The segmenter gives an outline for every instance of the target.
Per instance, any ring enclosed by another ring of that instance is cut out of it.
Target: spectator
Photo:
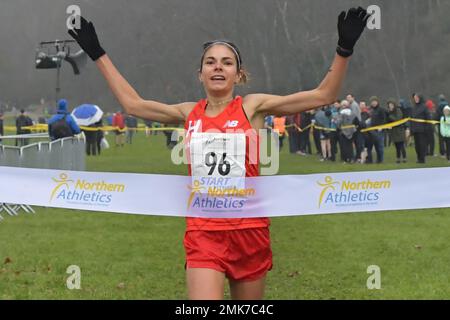
[[[137,131],[138,123],[137,118],[136,118],[131,115],[127,115],[127,116],[125,119],[125,124],[127,128],[126,135],[126,141],[128,144],[132,144],[132,140],[134,135]]]
[[[300,112],[296,114],[287,116],[286,119],[286,123],[289,127],[287,129],[289,144],[289,151],[292,155],[293,154],[297,153],[300,149],[300,133],[298,129],[300,127],[301,123],[301,117]]]
[[[38,119],[38,124],[41,125],[47,125],[47,121],[45,117],[43,116],[39,116]],[[42,133],[45,132],[45,129],[42,128],[41,130],[41,128],[37,131]]]
[[[396,156],[397,158],[396,163],[400,163],[402,162],[406,163],[406,154],[405,143],[406,139],[405,132],[405,127],[403,123],[402,125],[393,127],[391,130],[391,137],[392,141],[395,145],[396,151]],[[400,120],[404,117],[400,108],[396,103],[394,99],[388,99],[388,122],[395,122]]]
[[[373,163],[372,153],[372,149],[374,146],[377,156],[377,163],[382,163],[384,160],[384,131],[381,129],[370,130],[369,133],[367,163]],[[373,127],[383,125],[386,123],[386,112],[380,105],[378,97],[374,96],[370,98],[370,108],[371,106],[370,115],[370,127]]]
[[[399,102],[399,106],[402,112],[403,116],[403,118],[410,118],[411,116],[412,109],[410,104],[404,99],[400,99]],[[405,147],[407,147],[411,145],[411,138],[410,125],[410,121],[409,121],[405,123]]]
[[[0,111],[0,136],[3,136],[4,134],[4,119],[3,112]],[[0,139],[0,142],[2,142],[2,139]]]
[[[90,125],[89,124],[88,128],[83,129],[86,139],[86,153],[89,157],[91,155],[95,156],[97,155],[98,147],[98,133],[97,126],[95,123]]]
[[[72,136],[81,132],[79,127],[72,116],[68,113],[67,108],[67,101],[64,99],[59,99],[57,107],[58,107],[57,114],[50,118],[48,122],[48,130],[50,138],[53,141],[61,138],[68,137]]]
[[[360,131],[362,139],[363,149],[360,156],[360,161],[361,163],[365,163],[367,159],[368,153],[367,151],[368,149],[370,137],[370,133],[368,132],[361,132],[361,130],[367,128],[369,123],[370,123],[370,114],[369,109],[364,101],[361,101],[360,103],[361,117],[361,121],[358,130]]]
[[[43,116],[39,116],[38,119],[38,124],[47,124],[46,118]]]
[[[330,129],[331,127],[331,111],[324,107],[316,111],[314,117],[315,125],[325,129],[316,130],[318,131],[320,140],[322,157],[320,161],[330,160],[332,156],[331,155]]]
[[[159,130],[154,130],[160,128],[161,128],[161,124],[159,122],[148,120],[144,120],[145,126],[146,126],[145,131],[147,137],[151,135],[157,135]]]
[[[427,155],[430,156],[435,156],[434,152],[435,148],[435,124],[427,124],[426,129],[427,151]],[[437,120],[436,117],[436,107],[432,100],[428,99],[425,104],[429,112],[430,116],[430,120]]]
[[[450,108],[448,105],[443,108],[442,112],[443,114],[440,120],[440,134],[442,135],[444,143],[445,143],[446,157],[449,162],[450,162]]]
[[[359,126],[359,121],[355,114],[354,115],[347,100],[343,100],[341,103],[342,107],[338,121],[338,126],[340,130],[339,138],[341,141],[342,150],[341,150],[343,161],[346,163],[352,163],[354,159],[353,141],[357,126]]]
[[[316,110],[311,110],[307,112],[309,112],[311,116],[311,122],[313,126],[311,130],[312,130],[313,141],[316,149],[316,154],[320,156],[321,156],[322,152],[321,151],[321,145],[320,134],[320,130],[318,130],[314,127],[315,123],[315,116]]]
[[[106,117],[106,122],[108,126],[112,126],[113,124],[113,120],[114,114],[112,115],[108,113]]]
[[[445,96],[443,94],[439,95],[439,99],[438,106],[436,112],[436,121],[440,121],[443,115],[443,111],[444,107],[449,105],[448,101],[447,101]],[[439,154],[440,152],[441,157],[445,157],[446,155],[446,146],[444,142],[443,136],[440,133],[440,126],[437,126],[438,130]]]
[[[264,127],[269,133],[273,128],[273,121],[274,117],[273,115],[269,115],[264,118]]]
[[[146,137],[150,136],[152,134],[152,130],[151,130],[153,125],[153,121],[149,120],[144,120],[145,128],[145,133]]]
[[[125,123],[123,115],[121,111],[119,109],[114,115],[112,121],[112,127],[116,127],[115,134],[116,134],[115,145],[116,147],[120,146],[123,147],[125,143],[124,139],[125,133],[124,129],[125,127]]]
[[[339,100],[329,107],[329,111],[331,112],[330,136],[331,152],[331,161],[334,162],[336,161],[336,155],[338,151],[338,146],[339,138],[337,130],[338,130],[337,126],[337,122],[339,117],[339,112],[341,107],[341,103]]]
[[[417,163],[424,164],[427,151],[426,132],[426,127],[428,124],[420,122],[411,121],[410,128],[411,126],[411,134],[414,136],[415,148],[417,156]],[[412,113],[411,115],[413,119],[426,120],[430,120],[430,115],[428,110],[425,104],[425,100],[422,95],[418,93],[414,93],[412,96],[414,105],[412,109]]]
[[[102,139],[105,137],[104,132],[101,128],[103,127],[103,120],[101,119],[96,123],[95,122],[94,127],[98,128],[96,139],[97,152],[99,156],[101,154],[102,144]]]
[[[354,94],[348,94],[346,98],[346,99],[349,103],[350,109],[351,109],[353,114],[357,117],[360,122],[361,120],[361,112],[360,108],[353,95]]]
[[[312,114],[309,112],[302,112],[300,115],[300,128],[304,130],[300,132],[299,137],[299,151],[296,153],[302,155],[310,154],[312,153],[310,140],[310,133],[311,129],[309,126],[311,125],[312,121]]]
[[[33,122],[30,117],[25,114],[25,110],[21,108],[19,117],[17,117],[16,122],[16,131],[18,135],[27,134],[31,133],[31,129],[23,129],[23,127],[32,126]],[[30,139],[24,138],[18,138],[20,139],[16,139],[16,141],[15,145],[18,146],[23,146],[28,144],[29,140]]]
[[[358,125],[358,128],[353,137],[353,142],[355,146],[356,151],[355,158],[357,162],[361,162],[361,154],[364,148],[364,139],[362,133],[360,132],[360,128]],[[353,114],[357,117],[359,122],[361,122],[361,110],[360,105],[356,102],[354,97],[351,93],[347,95],[347,100],[349,103]]]
[[[163,130],[163,133],[166,137],[166,145],[169,149],[173,149],[176,145],[178,143],[179,133],[178,135],[178,130],[172,130],[174,129],[170,130]],[[163,124],[162,128],[170,128],[177,127],[177,125],[173,124]]]
[[[286,131],[285,127],[286,123],[286,118],[284,117],[274,117],[273,121],[274,127],[274,131],[278,133],[279,139],[279,150],[281,150],[283,146],[283,141],[285,137]]]

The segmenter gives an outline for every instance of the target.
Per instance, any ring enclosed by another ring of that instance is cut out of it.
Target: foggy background
[[[38,104],[43,97],[47,106],[54,106],[56,69],[35,70],[35,50],[39,42],[72,38],[66,33],[67,5],[78,4],[84,17],[93,21],[102,45],[120,71],[142,97],[169,103],[198,100],[203,97],[203,90],[196,76],[203,42],[219,38],[226,38],[236,43],[241,51],[244,63],[251,75],[250,83],[238,89],[237,94],[260,92],[278,94],[285,94],[313,88],[319,84],[331,64],[337,41],[337,17],[340,11],[359,5],[366,7],[371,4],[380,5],[382,14],[381,30],[366,30],[355,48],[342,94],[352,91],[358,100],[363,100],[372,95],[378,95],[384,100],[391,96],[395,98],[408,97],[416,90],[433,99],[440,93],[450,93],[449,79],[450,65],[450,1],[437,0],[359,1],[335,0],[86,0],[82,1],[48,0],[0,0],[0,102],[19,108]],[[93,62],[89,61],[78,76],[74,75],[70,65],[65,61],[61,70],[61,97],[68,98],[70,109],[82,103],[93,103],[108,111],[116,111],[120,108]]]

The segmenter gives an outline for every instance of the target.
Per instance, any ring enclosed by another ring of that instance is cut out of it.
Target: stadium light
[[[76,42],[73,40],[54,40],[56,41],[41,42],[36,50],[35,61],[35,65],[36,69],[57,69],[56,90],[56,95],[55,100],[58,101],[60,89],[60,69],[63,61],[68,62],[72,67],[74,74],[76,75],[80,74],[80,69],[87,63],[87,55],[82,49],[71,55],[71,48],[70,44]]]

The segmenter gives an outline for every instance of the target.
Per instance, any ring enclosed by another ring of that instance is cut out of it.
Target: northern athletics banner
[[[184,217],[188,216],[218,218],[259,217],[270,217],[395,210],[450,207],[450,168],[411,169],[387,171],[377,171],[268,176],[241,179],[222,177],[195,177],[168,175],[72,171],[7,167],[0,167],[0,203],[27,204],[27,205],[134,214]]]

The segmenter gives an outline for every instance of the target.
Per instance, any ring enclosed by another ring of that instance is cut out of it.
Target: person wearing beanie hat
[[[372,104],[373,101],[375,101],[379,103],[379,98],[376,96],[371,96],[369,99],[369,104]]]
[[[50,138],[53,141],[65,137],[72,136],[81,132],[80,128],[73,118],[68,112],[67,99],[60,99],[57,103],[57,113],[49,119],[48,124],[48,130]],[[65,120],[66,125],[60,120]]]

